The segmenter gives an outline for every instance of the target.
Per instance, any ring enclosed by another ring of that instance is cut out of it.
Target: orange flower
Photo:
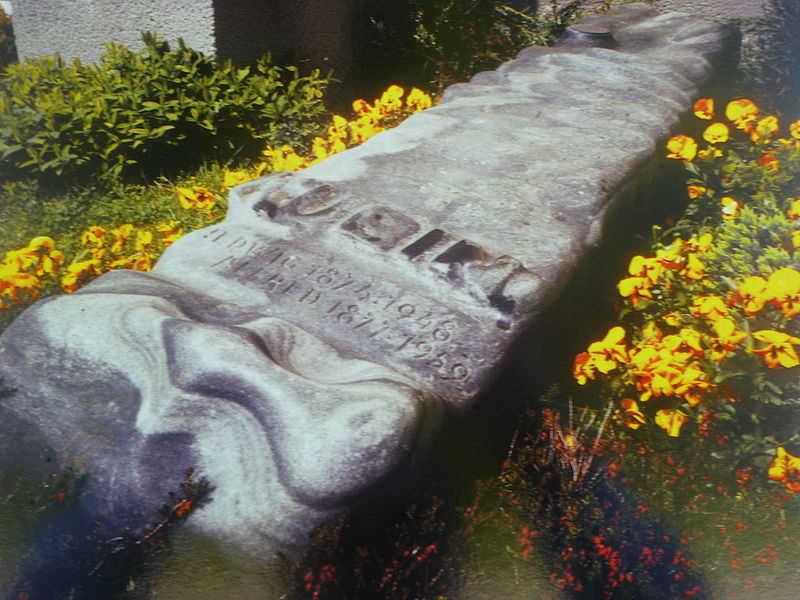
[[[695,116],[701,119],[710,120],[714,118],[714,100],[710,98],[701,98],[696,101],[693,108]]]
[[[767,167],[768,170],[773,171],[778,170],[779,164],[777,160],[773,154],[769,152],[764,152],[756,163],[760,166]]]
[[[766,348],[753,350],[754,353],[763,355],[765,363],[771,368],[777,368],[781,366],[785,368],[789,368],[800,365],[800,360],[793,346],[800,344],[800,339],[783,332],[772,330],[761,330],[753,333],[753,338],[766,344]]]
[[[687,192],[690,199],[695,199],[704,195],[708,192],[708,188],[703,186],[691,184],[687,186]]]
[[[579,385],[584,385],[589,380],[595,380],[596,369],[589,353],[585,352],[577,355],[574,362],[573,369],[573,376]]]
[[[666,409],[657,411],[655,418],[656,425],[660,427],[671,437],[678,437],[681,428],[688,418],[683,412],[673,409]]]
[[[707,127],[703,133],[703,138],[708,142],[712,144],[723,143],[729,140],[730,135],[728,126],[721,122],[717,122]]]
[[[672,137],[668,140],[667,145],[668,152],[667,157],[691,162],[695,157],[697,153],[697,144],[694,138],[681,134]]]
[[[800,493],[800,458],[789,454],[783,446],[776,448],[776,454],[769,466],[768,471],[768,477],[772,480],[781,483],[792,493]]]

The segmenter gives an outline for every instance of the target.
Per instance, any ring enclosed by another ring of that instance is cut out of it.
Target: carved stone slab
[[[192,233],[170,247],[151,274],[113,271],[73,295],[46,299],[25,312],[0,338],[0,377],[18,393],[0,403],[0,464],[32,471],[78,462],[89,478],[85,512],[120,527],[144,527],[189,466],[215,484],[213,501],[191,517],[193,526],[256,550],[302,545],[312,526],[399,483],[421,457],[438,426],[441,403],[463,409],[490,383],[493,371],[510,345],[556,296],[581,260],[602,237],[608,216],[710,79],[736,51],[736,37],[724,26],[676,13],[660,14],[647,5],[631,4],[585,20],[555,48],[527,48],[515,60],[447,90],[440,105],[411,117],[398,127],[300,173],[280,173],[232,189],[228,218],[220,225]]]
[[[400,126],[300,173],[275,175],[232,190],[228,220],[220,226],[192,234],[169,249],[153,273],[191,289],[204,289],[227,302],[276,315],[335,344],[349,355],[384,364],[455,406],[465,406],[485,384],[511,341],[555,295],[582,256],[601,237],[606,212],[689,107],[714,66],[730,54],[734,37],[723,26],[676,13],[661,14],[642,4],[623,6],[583,21],[555,48],[530,47],[494,72],[480,73],[469,83],[449,87],[440,105],[413,116]]]

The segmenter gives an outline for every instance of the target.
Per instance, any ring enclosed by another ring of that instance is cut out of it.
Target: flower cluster
[[[62,290],[71,293],[102,272],[118,269],[150,270],[164,248],[183,235],[188,223],[171,220],[148,227],[135,228],[131,223],[111,228],[91,226],[80,235],[81,249],[72,261],[66,264],[62,252],[56,249],[56,242],[50,237],[40,236],[33,239],[24,248],[8,251],[0,267],[0,309],[34,301],[40,294],[48,278]],[[371,137],[397,124],[408,115],[428,108],[433,104],[430,96],[415,88],[406,94],[403,88],[393,85],[371,104],[358,99],[352,104],[356,116],[350,121],[336,114],[327,129],[327,136],[314,138],[311,143],[312,151],[310,156],[301,155],[291,147],[267,148],[263,153],[263,160],[251,170],[224,170],[220,184],[222,190],[253,180],[266,172],[301,169],[321,161],[331,155],[364,142]],[[200,185],[174,186],[174,194],[183,210],[200,212],[205,219],[200,226],[215,218],[219,203],[216,191]]]
[[[318,163],[332,155],[361,144],[371,137],[396,125],[401,119],[432,106],[431,96],[414,87],[407,95],[403,88],[393,84],[377,99],[371,104],[362,99],[355,100],[352,105],[355,116],[350,122],[344,116],[334,115],[325,135],[312,138],[310,155],[305,155],[290,146],[268,147],[262,152],[263,160],[250,171],[242,170],[228,171],[225,175],[224,185],[228,187],[249,181],[261,176],[264,172],[296,171]]]
[[[54,282],[65,292],[72,293],[92,278],[104,272],[119,269],[150,270],[156,257],[168,245],[180,237],[184,233],[176,220],[157,224],[153,231],[127,224],[111,229],[91,225],[80,236],[81,250],[71,262],[65,262],[63,253],[57,249],[53,239],[46,236],[35,237],[23,248],[6,252],[4,261],[0,265],[0,308],[9,308],[13,305],[35,300],[46,285]]]
[[[36,300],[44,276],[54,276],[64,262],[62,253],[56,249],[54,240],[46,236],[39,236],[34,238],[23,248],[6,252],[4,259],[0,264],[0,309],[8,307],[10,303]]]
[[[751,455],[763,453],[781,443],[797,442],[795,433],[781,427],[775,408],[792,406],[800,395],[800,381],[792,370],[800,365],[797,349],[800,344],[800,198],[793,186],[800,176],[800,120],[791,123],[785,136],[775,115],[764,115],[750,99],[736,99],[726,104],[723,120],[715,120],[714,100],[705,98],[694,103],[695,117],[709,122],[698,137],[680,134],[667,140],[667,157],[684,161],[693,176],[686,185],[689,202],[686,214],[668,233],[656,228],[652,254],[633,257],[617,288],[625,304],[620,323],[574,359],[574,378],[580,386],[597,381],[601,396],[615,400],[617,420],[633,430],[653,423],[673,438],[688,424],[693,424],[698,434],[708,436],[708,414],[715,414],[715,427],[729,426],[739,439],[746,432]],[[785,452],[780,454],[769,473],[776,482],[790,472]]]

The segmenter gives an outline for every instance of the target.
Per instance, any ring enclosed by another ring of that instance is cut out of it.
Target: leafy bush
[[[295,144],[311,132],[324,110],[321,99],[328,81],[315,72],[302,78],[295,67],[273,67],[266,56],[251,67],[234,67],[230,62],[214,63],[213,59],[185,46],[180,39],[176,48],[148,33],[142,34],[146,48],[138,53],[112,43],[97,66],[85,66],[76,60],[70,67],[56,55],[12,65],[0,82],[0,168],[12,178],[54,178],[72,181],[102,177],[152,177],[159,174],[174,174],[197,166],[205,159],[227,160],[235,156],[253,157],[268,143],[287,140]]]
[[[759,464],[764,467],[774,453],[768,475],[794,492],[799,492],[800,459],[794,459],[785,448],[800,448],[797,426],[800,390],[797,374],[800,361],[795,348],[800,342],[800,199],[800,120],[790,124],[783,138],[778,118],[763,114],[751,100],[737,98],[726,105],[724,118],[700,130],[707,147],[700,149],[694,137],[681,134],[668,140],[668,157],[683,160],[694,177],[688,181],[689,209],[671,232],[655,231],[651,256],[635,256],[629,264],[629,274],[617,286],[626,303],[619,324],[575,359],[575,377],[581,385],[598,379],[594,392],[617,403],[617,418],[634,430],[654,423],[674,438],[685,428],[705,437],[713,423],[723,441],[713,455],[730,465]],[[695,115],[704,120],[715,120],[714,101],[701,98],[695,105]]]
[[[568,24],[574,19],[585,0],[572,0],[542,16],[535,16],[494,0],[404,0],[397,2],[385,3],[372,19],[372,43],[375,48],[369,70],[374,73],[381,73],[390,81],[408,85],[414,85],[439,92],[447,85],[468,79],[477,72],[496,68],[501,62],[511,59],[522,48],[532,45],[551,45]]]

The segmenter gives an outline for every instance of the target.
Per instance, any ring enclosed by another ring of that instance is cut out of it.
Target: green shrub
[[[446,85],[467,80],[479,71],[493,69],[504,61],[512,59],[519,50],[530,45],[552,45],[564,29],[577,15],[585,0],[572,0],[539,16],[532,15],[495,0],[402,0],[385,4],[372,18],[372,42],[374,49],[370,71],[385,75],[378,87],[391,83],[409,86],[416,86],[441,92]]]
[[[324,110],[321,99],[328,81],[315,72],[302,78],[295,67],[272,66],[267,56],[250,67],[235,67],[229,62],[215,63],[213,59],[189,48],[180,39],[175,49],[149,32],[142,34],[146,49],[136,52],[112,43],[98,65],[66,64],[59,56],[45,57],[11,66],[0,82],[0,169],[11,178],[75,180],[99,177],[150,178],[160,174],[171,175],[198,166],[204,160],[254,156],[268,143],[293,141],[309,133]]]

